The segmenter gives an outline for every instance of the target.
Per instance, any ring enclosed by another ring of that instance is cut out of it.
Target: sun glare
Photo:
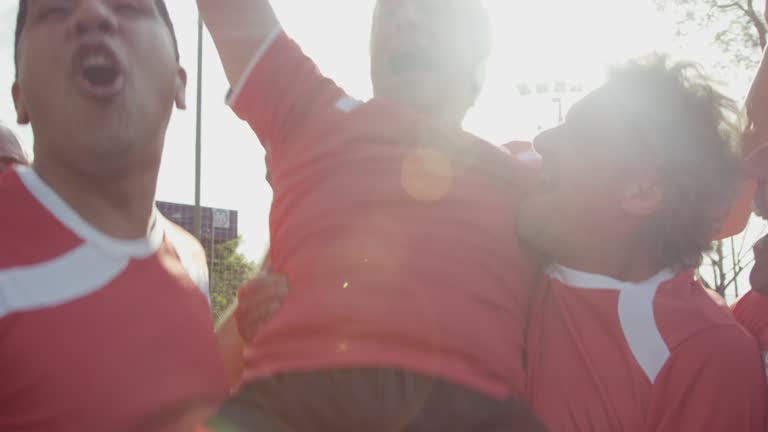
[[[487,84],[475,108],[469,115],[466,124],[468,129],[498,144],[514,139],[530,139],[541,129],[553,126],[559,121],[570,105],[586,91],[600,83],[608,65],[656,50],[667,51],[671,49],[671,28],[649,2],[626,0],[584,0],[576,2],[563,0],[551,0],[532,2],[520,2],[504,0],[486,0],[494,35],[494,48],[487,70]]]
[[[553,126],[583,92],[599,83],[606,65],[655,49],[668,50],[671,28],[647,0],[539,0],[535,1],[485,0],[492,22],[495,46],[486,71],[486,85],[475,107],[470,112],[465,123],[466,129],[498,145],[511,140],[530,139],[541,129]],[[211,40],[206,36],[204,49],[203,112],[203,205],[240,210],[240,231],[244,238],[246,255],[255,260],[261,257],[268,239],[267,221],[271,195],[269,187],[264,181],[263,153],[248,125],[239,121],[222,102],[228,86]],[[322,71],[358,99],[368,99],[371,93],[368,64],[368,41],[374,0],[342,0],[302,1],[272,0],[273,5],[285,29],[318,64]],[[168,130],[164,160],[160,175],[158,199],[186,203],[193,202],[195,111],[176,112]],[[197,12],[188,2],[168,2],[179,40],[183,65],[187,67],[190,84],[197,80],[195,68]],[[0,4],[0,13],[7,35],[0,46],[6,60],[11,58],[13,24],[17,6]],[[31,151],[32,137],[29,128],[16,127],[13,107],[9,100],[0,106],[0,122],[12,126]],[[12,60],[0,64],[0,80],[8,89],[13,81]],[[188,87],[188,106],[195,107],[194,84]]]

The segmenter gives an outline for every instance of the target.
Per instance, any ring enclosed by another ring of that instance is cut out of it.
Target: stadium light
[[[537,96],[552,95],[552,102],[556,108],[557,120],[558,124],[562,124],[564,120],[563,97],[567,94],[574,94],[583,93],[584,89],[581,84],[570,84],[564,81],[556,81],[551,83],[547,82],[539,82],[534,84],[524,83],[518,83],[516,86],[518,93],[522,96],[539,95]]]
[[[202,18],[198,12],[198,36],[197,59],[197,93],[196,116],[196,138],[195,161],[195,199],[194,220],[193,224],[194,230],[194,234],[199,241],[202,237],[201,218],[201,155],[202,151],[201,144],[202,116],[202,85],[203,63],[203,23]]]

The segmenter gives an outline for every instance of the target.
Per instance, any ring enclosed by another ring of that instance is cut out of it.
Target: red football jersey
[[[240,85],[234,88],[229,102],[240,117],[249,122],[267,151],[267,164],[274,193],[271,217],[271,262],[275,271],[287,275],[291,289],[279,314],[262,329],[246,354],[247,379],[283,372],[345,367],[395,367],[445,379],[498,398],[522,391],[524,380],[522,361],[524,326],[532,271],[518,245],[514,228],[515,214],[522,191],[522,162],[504,151],[461,130],[441,128],[414,111],[376,97],[365,104],[355,100],[318,72],[317,68],[283,32],[278,30],[257,56]]]
[[[735,321],[726,307],[714,301],[712,297],[693,277],[693,272],[682,272],[676,275],[668,270],[643,283],[627,283],[603,276],[584,273],[560,267],[553,267],[537,291],[529,336],[529,394],[533,410],[555,431],[667,432],[722,431],[765,431],[765,379],[757,344]]]
[[[747,329],[758,341],[762,353],[766,374],[768,376],[768,296],[755,291],[750,291],[738,300],[738,301],[733,307],[733,313],[739,323]]]
[[[59,432],[106,431],[182,431],[213,409],[228,393],[222,361],[218,352],[207,297],[207,273],[202,249],[193,237],[159,216],[148,238],[130,241],[113,239],[89,225],[29,168],[19,167],[0,173],[0,194],[3,204],[0,222],[0,431]]]

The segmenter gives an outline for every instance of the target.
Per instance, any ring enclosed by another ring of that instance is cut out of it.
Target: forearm
[[[225,367],[230,387],[234,389],[240,382],[244,365],[243,355],[244,343],[238,331],[234,313],[238,302],[235,302],[226,312],[223,318],[216,328],[216,335],[219,347],[219,351]]]
[[[277,18],[268,0],[197,0],[198,6],[202,17],[211,34],[220,56],[228,79],[231,86],[235,86],[244,74],[253,57],[279,25]]]

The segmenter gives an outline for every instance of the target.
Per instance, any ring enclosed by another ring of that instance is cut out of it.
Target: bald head
[[[0,126],[0,161],[5,161],[24,164],[28,164],[28,159],[18,140],[11,130],[3,126]]]

